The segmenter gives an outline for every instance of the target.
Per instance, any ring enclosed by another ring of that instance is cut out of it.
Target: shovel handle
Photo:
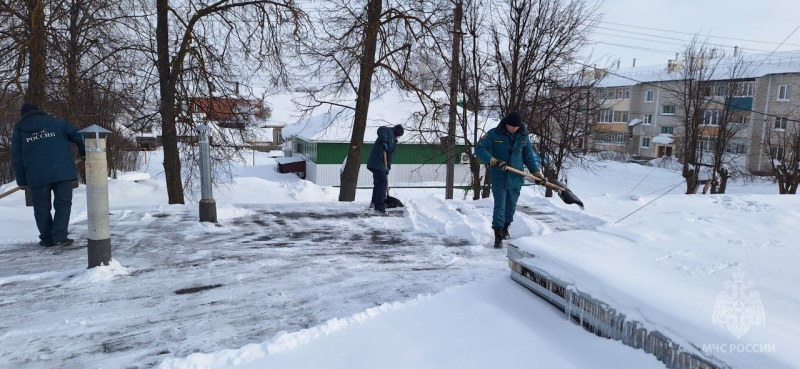
[[[509,171],[522,175],[529,178],[533,180],[539,184],[543,181],[539,178],[528,173],[521,171],[509,166],[506,166],[506,170]],[[549,182],[545,182],[544,185],[552,188],[559,191],[565,191],[566,189],[560,186],[553,184]]]
[[[387,180],[386,193],[387,197],[389,195],[388,176],[388,163],[387,154],[384,150],[383,155],[385,168],[387,169]]]
[[[14,193],[17,191],[21,190],[21,187],[19,186],[12,188],[9,190],[1,194],[0,195],[0,199],[1,199]],[[77,159],[74,161],[76,165],[83,161],[79,160],[81,159]]]
[[[0,199],[1,199],[21,189],[21,187],[17,186],[1,194],[0,195]]]

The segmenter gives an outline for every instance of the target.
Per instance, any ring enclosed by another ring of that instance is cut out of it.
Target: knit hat
[[[401,136],[404,134],[404,130],[403,126],[398,124],[393,128],[394,136],[396,137]]]
[[[516,112],[511,112],[501,120],[501,124],[504,124],[515,127],[519,127],[521,124],[521,116]]]
[[[21,106],[20,113],[21,111],[21,115],[23,115],[28,112],[34,110],[40,110],[36,105],[29,103],[25,103]]]

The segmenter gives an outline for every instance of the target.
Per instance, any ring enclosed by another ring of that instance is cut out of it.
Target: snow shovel
[[[507,165],[506,170],[522,175],[529,178],[533,180],[538,184],[546,186],[551,188],[555,190],[564,203],[569,204],[574,204],[578,205],[582,209],[584,209],[584,205],[576,195],[564,185],[557,181],[549,181],[543,184],[541,179],[528,173],[521,171]]]
[[[404,204],[398,199],[394,197],[389,195],[388,177],[388,173],[387,175],[387,188],[385,201],[386,208],[393,208],[404,207]],[[388,164],[387,155],[385,151],[384,154],[384,163],[386,168],[388,168]]]
[[[17,186],[1,194],[0,195],[0,199],[1,199],[21,189],[21,187]]]

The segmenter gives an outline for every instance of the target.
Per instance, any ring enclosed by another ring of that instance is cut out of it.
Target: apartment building
[[[715,61],[716,71],[712,77],[703,81],[701,89],[704,103],[700,128],[700,151],[710,151],[722,118],[735,124],[736,134],[726,147],[726,153],[745,169],[755,174],[766,174],[769,170],[769,159],[783,153],[766,150],[765,142],[770,139],[772,132],[783,129],[799,117],[800,97],[800,52],[786,52],[769,55],[749,55],[743,67],[734,74],[728,74],[727,60]],[[611,70],[598,73],[602,77],[597,85],[596,97],[601,107],[595,119],[589,145],[592,150],[622,152],[644,159],[680,154],[683,135],[682,100],[682,62],[671,60],[664,64]]]

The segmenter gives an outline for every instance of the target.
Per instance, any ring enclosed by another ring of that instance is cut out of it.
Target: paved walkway
[[[312,327],[334,317],[345,317],[381,303],[404,300],[490,276],[508,273],[505,251],[471,245],[466,240],[437,234],[408,232],[412,226],[402,210],[381,218],[356,206],[308,204],[245,206],[236,209],[243,214],[216,226],[197,222],[195,207],[182,206],[112,209],[111,221],[113,258],[131,271],[130,275],[89,283],[78,283],[75,277],[86,273],[86,221],[70,225],[79,246],[59,250],[26,244],[10,245],[0,250],[0,366],[35,368],[153,367],[169,356],[184,357],[195,352],[211,352],[224,348],[235,348],[269,339],[277,333]],[[483,207],[467,211],[491,212]]]

